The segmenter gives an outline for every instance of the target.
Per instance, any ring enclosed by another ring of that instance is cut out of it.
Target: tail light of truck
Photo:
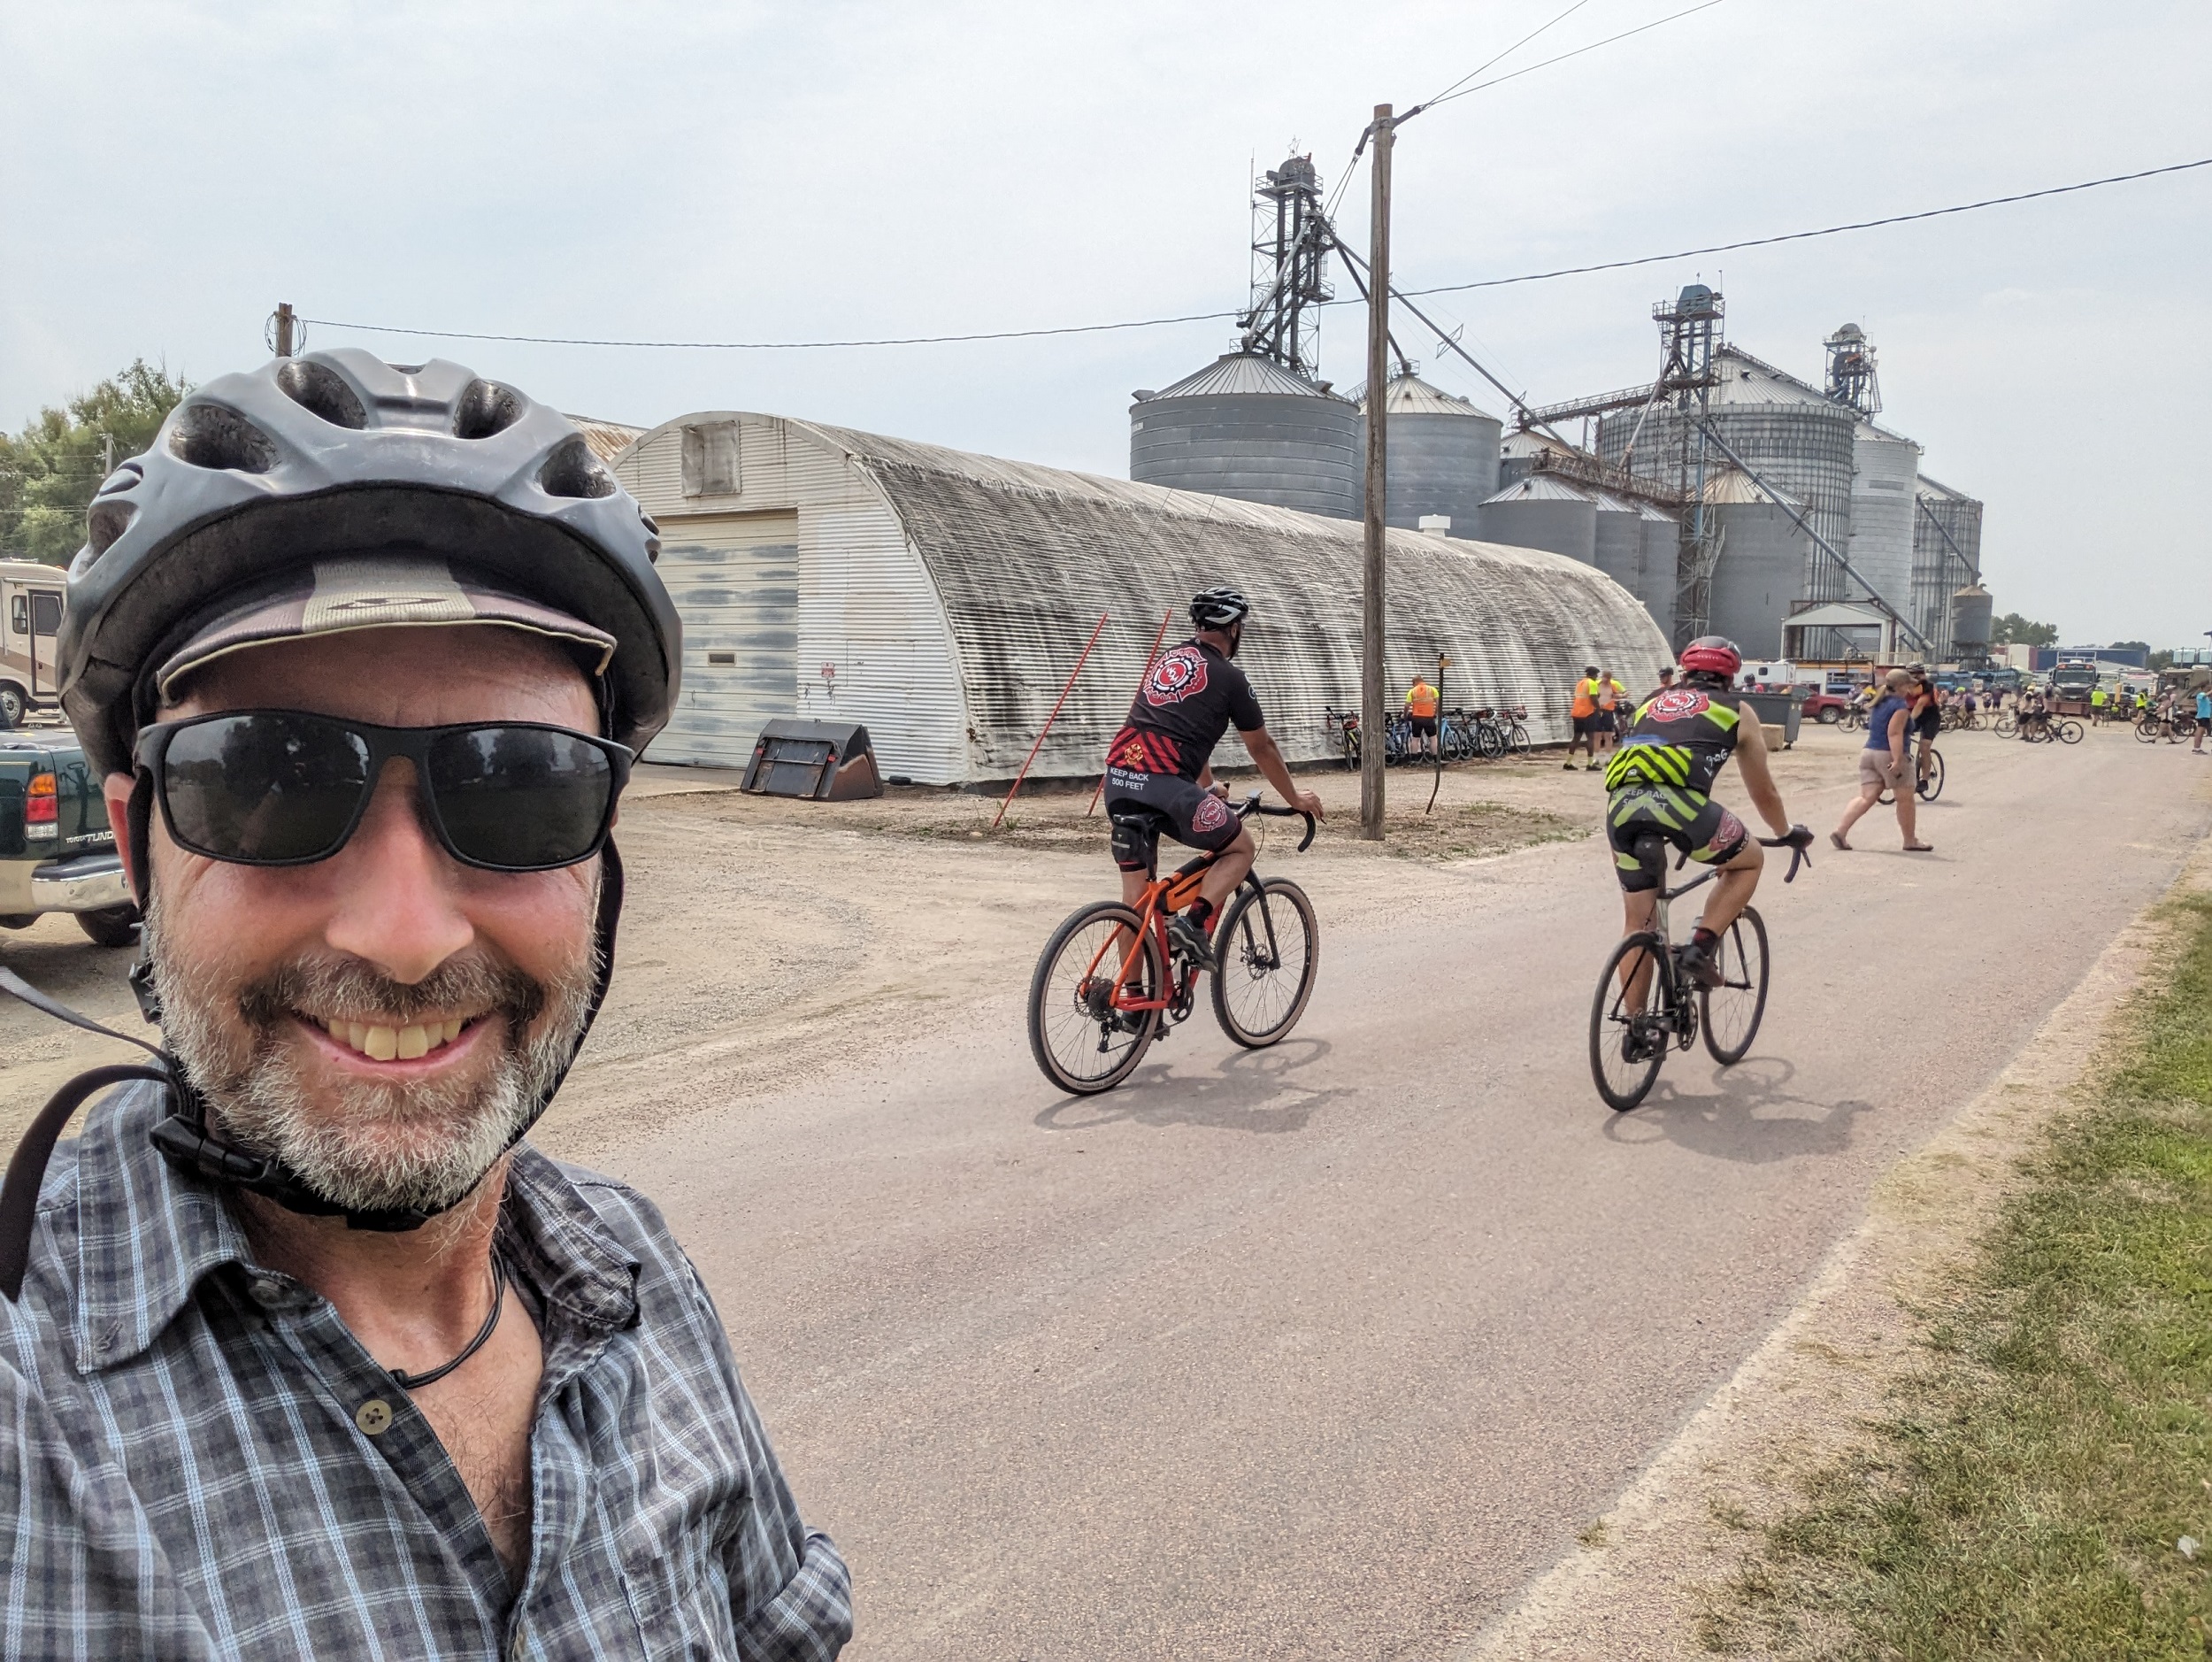
[[[27,788],[25,815],[27,835],[33,836],[50,836],[58,835],[58,807],[56,776],[50,772],[34,775]]]

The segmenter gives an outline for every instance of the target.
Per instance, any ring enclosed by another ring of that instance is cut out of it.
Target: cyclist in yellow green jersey
[[[1763,728],[1752,706],[1738,703],[1732,689],[1742,661],[1736,645],[1722,636],[1703,636],[1680,653],[1681,684],[1661,690],[1635,711],[1607,769],[1607,831],[1624,900],[1625,934],[1650,927],[1663,876],[1640,866],[1634,852],[1637,841],[1651,834],[1720,873],[1680,961],[1686,972],[1703,985],[1717,986],[1721,979],[1712,946],[1754,896],[1763,862],[1763,849],[1732,812],[1710,798],[1715,778],[1732,756],[1736,757],[1747,791],[1774,834],[1801,849],[1812,841],[1807,827],[1791,823],[1770,769]]]

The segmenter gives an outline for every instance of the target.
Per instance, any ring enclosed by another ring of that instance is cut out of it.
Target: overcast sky
[[[0,4],[0,423],[19,423],[142,354],[199,380],[263,359],[265,319],[279,299],[325,319],[522,334],[731,341],[949,333],[1227,310],[1245,297],[1248,180],[1296,147],[1335,180],[1374,104],[1425,99],[1569,3],[1011,4],[411,3]],[[2154,0],[1728,0],[1691,18],[1423,114],[1400,135],[1394,238],[1401,287],[1472,281],[1893,213],[2212,155],[2212,5]],[[1886,422],[1924,443],[1923,470],[1987,502],[1984,566],[1999,608],[2052,619],[2072,640],[2196,643],[2212,625],[2212,554],[2201,463],[2212,429],[2212,170],[1921,225],[1440,299],[1476,352],[1538,403],[1647,380],[1657,360],[1650,304],[1696,276],[1724,288],[1732,340],[1813,380],[1833,327],[1860,321],[1878,346]],[[703,407],[789,413],[1031,460],[1126,474],[1128,393],[1179,377],[1233,343],[1225,323],[1055,340],[811,352],[622,350],[423,340],[318,326],[308,345],[370,344],[396,360],[452,356],[572,411],[649,425]],[[1691,0],[1591,0],[1507,68],[1680,11]],[[1363,312],[1342,306],[1325,324],[1325,369],[1343,385],[1361,379]],[[1413,331],[1401,336],[1432,380],[1497,412],[1501,401]],[[1365,174],[1348,190],[1340,224],[1364,245]]]

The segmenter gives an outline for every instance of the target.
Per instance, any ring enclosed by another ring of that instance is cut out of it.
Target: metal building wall
[[[1784,509],[1770,501],[1708,504],[1708,520],[1721,533],[1721,550],[1712,577],[1708,628],[1735,642],[1747,658],[1772,658],[1780,655],[1782,624],[1798,598],[1810,543]]]
[[[879,490],[841,451],[809,436],[795,441],[788,423],[770,416],[709,411],[653,429],[613,463],[615,473],[664,527],[664,543],[676,538],[687,514],[705,507],[796,518],[796,611],[785,714],[866,723],[883,771],[928,783],[954,783],[966,777],[964,699],[949,627],[928,573]],[[686,498],[680,457],[685,426],[735,422],[739,439],[738,491],[725,498]],[[735,648],[709,642],[700,605],[678,596],[686,627],[683,705],[733,668],[707,662],[708,652]],[[651,747],[648,758],[741,766],[749,757],[757,732],[720,735],[721,743]],[[712,573],[695,567],[684,581],[695,589],[706,588]],[[672,731],[687,719],[680,705]]]

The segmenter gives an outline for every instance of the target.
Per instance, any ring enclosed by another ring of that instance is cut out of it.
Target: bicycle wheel
[[[1624,937],[1607,958],[1594,996],[1589,1031],[1590,1058],[1594,1079],[1601,1099],[1617,1112],[1634,1109],[1654,1085],[1671,1039],[1667,974],[1662,958],[1664,947],[1656,935],[1647,932]]]
[[[2148,718],[2136,723],[2135,734],[2139,742],[2154,744],[2159,742],[2163,734],[2163,724],[2155,722]]]
[[[1506,754],[1507,743],[1505,735],[1498,727],[1486,720],[1476,727],[1475,733],[1479,756],[1486,760],[1498,760]]]
[[[1079,909],[1064,921],[1048,942],[1033,973],[1028,1004],[1028,1029],[1033,1056],[1053,1085],[1072,1095],[1095,1094],[1117,1086],[1134,1070],[1160,1029],[1164,1012],[1116,1012],[1111,1006],[1114,981],[1127,954],[1129,934],[1137,927],[1137,914],[1118,902],[1102,902]],[[1146,937],[1135,969],[1137,985],[1147,1000],[1162,998],[1166,970],[1155,938]]]
[[[2078,743],[2082,739],[2084,730],[2080,722],[2075,719],[2068,719],[2056,723],[2054,735],[2056,739],[2067,744]]]
[[[2008,711],[1996,718],[1992,727],[1997,736],[2012,737],[2017,731],[2017,718]]]
[[[1763,1018],[1769,981],[1767,938],[1761,916],[1747,905],[1717,945],[1724,981],[1722,987],[1700,989],[1704,1044],[1715,1061],[1724,1066],[1740,1060],[1752,1044]]]
[[[1227,1036],[1246,1048],[1263,1048],[1285,1037],[1301,1017],[1313,989],[1318,960],[1318,929],[1313,908],[1303,890],[1288,879],[1270,878],[1256,894],[1248,884],[1240,888],[1216,931],[1212,1001],[1217,1021]]]
[[[1926,776],[1919,781],[1916,787],[1917,794],[1922,800],[1932,803],[1939,798],[1945,781],[1945,763],[1941,751],[1931,750],[1929,758],[1929,766]]]
[[[1522,723],[1517,720],[1511,724],[1508,735],[1508,743],[1510,750],[1517,753],[1524,753],[1532,750],[1532,742],[1528,730]]]

